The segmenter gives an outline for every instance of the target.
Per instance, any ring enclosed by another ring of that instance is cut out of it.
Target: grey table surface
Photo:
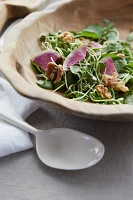
[[[0,200],[8,200],[6,199],[14,200],[33,200],[31,199],[40,200],[44,199],[47,200],[95,200],[129,200],[133,199],[133,122],[116,122],[93,120],[78,117],[67,114],[48,104],[42,104],[44,105],[31,115],[26,121],[37,128],[42,129],[47,129],[57,127],[66,127],[75,129],[92,135],[102,141],[105,146],[106,150],[104,157],[97,165],[87,169],[76,171],[66,171],[53,169],[46,166],[39,160],[34,149],[14,154],[1,158],[0,159]],[[35,145],[34,137],[32,139]]]
[[[76,171],[66,171],[53,169],[48,167],[41,162],[37,156],[35,148],[30,150],[25,151],[0,158],[0,200],[132,200],[133,198],[133,122],[123,122],[103,121],[87,119],[70,115],[61,111],[54,107],[44,102],[41,107],[37,111],[30,115],[26,121],[30,124],[39,129],[47,129],[57,127],[67,127],[87,133],[99,139],[105,146],[106,151],[102,160],[96,165],[88,169]],[[35,147],[35,138],[31,137],[32,140]],[[53,1],[49,1],[50,4]]]

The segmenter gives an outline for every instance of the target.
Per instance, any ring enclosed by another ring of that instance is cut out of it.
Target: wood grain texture
[[[133,24],[133,4],[132,0],[123,1],[119,0],[106,1],[102,0],[83,0],[74,0],[69,3],[65,3],[65,0],[63,5],[56,4],[57,8],[56,9],[54,4],[48,11],[43,11],[31,14],[27,17],[19,24],[15,26],[13,30],[10,31],[7,38],[5,42],[4,51],[0,56],[0,70],[9,81],[19,93],[30,98],[33,98],[48,102],[58,107],[58,108],[75,115],[92,118],[102,119],[109,120],[133,120],[133,106],[129,105],[101,105],[84,102],[75,101],[64,97],[61,94],[52,92],[41,88],[36,85],[36,74],[30,63],[30,54],[34,54],[41,50],[40,49],[38,43],[38,38],[39,34],[47,31],[41,26],[36,22],[42,22],[47,26],[55,31],[62,30],[73,30],[78,31],[92,23],[102,23],[104,17],[114,22],[116,26],[120,31],[121,39],[125,38]]]
[[[10,18],[10,13],[9,13],[6,5],[2,4],[1,3],[0,1],[0,33],[2,29],[8,18]]]
[[[0,0],[0,31],[1,31],[4,25],[8,19],[13,18],[24,17],[28,14],[35,11],[42,9],[42,8],[44,5],[46,1],[47,0],[36,0],[38,1],[34,0]]]

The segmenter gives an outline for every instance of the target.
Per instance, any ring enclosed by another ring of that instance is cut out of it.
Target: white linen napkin
[[[22,96],[18,93],[15,90],[5,79],[1,77],[2,75],[0,74],[0,110],[4,109],[5,110],[7,111],[15,117],[25,119],[32,113],[40,107],[40,105],[39,101],[31,100],[27,98]],[[0,157],[1,157],[14,153],[28,149],[33,147],[33,145],[27,132],[20,129],[8,123],[1,119],[0,120]],[[20,18],[10,25],[1,37],[0,42],[0,51],[2,51],[3,50],[4,40],[9,30],[16,24],[22,20]]]
[[[31,100],[18,94],[15,90],[7,81],[0,77],[0,110],[5,110],[15,117],[22,119],[26,119],[29,115],[40,107],[40,103],[37,101]],[[20,129],[8,123],[1,119],[0,120],[0,157],[1,157],[14,153],[28,149],[33,147],[33,145],[27,132]]]
[[[40,105],[39,101],[32,100],[25,97],[16,92],[14,88],[9,84],[9,82],[4,79],[0,73],[0,110],[5,110],[11,114],[15,117],[25,120],[28,116],[40,107]],[[2,157],[10,154],[29,149],[33,147],[33,145],[30,138],[28,133],[8,123],[1,119],[0,120],[0,157]],[[4,50],[3,49],[4,41],[6,36],[8,32],[15,24],[19,23],[22,19],[21,19],[14,21],[6,30],[3,34],[0,39],[0,51]]]

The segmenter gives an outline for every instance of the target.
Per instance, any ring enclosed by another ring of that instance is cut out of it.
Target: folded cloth
[[[16,92],[14,88],[4,79],[0,77],[0,110],[5,110],[7,111],[15,117],[22,119],[26,119],[29,115],[40,107],[40,105],[39,101],[32,100],[22,96]],[[33,145],[30,138],[28,133],[8,123],[1,119],[0,120],[0,157],[1,157],[14,153],[28,149],[33,147]]]
[[[4,76],[2,79],[2,74],[0,74],[0,110],[4,109],[5,110],[9,112],[15,117],[25,120],[28,116],[40,107],[40,105],[39,101],[32,100],[22,96],[18,93],[15,90],[4,78]],[[0,157],[1,157],[14,153],[28,149],[33,147],[33,145],[30,138],[28,133],[8,123],[1,119],[0,120]],[[3,34],[0,39],[0,51],[4,50],[3,49],[4,41],[6,36],[8,32],[15,24],[19,23],[22,19],[21,19],[14,21],[6,30]]]

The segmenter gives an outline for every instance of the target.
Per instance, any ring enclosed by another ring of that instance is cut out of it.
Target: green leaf
[[[110,40],[109,39],[108,44],[105,50],[107,54],[108,53],[115,52],[120,52],[118,51],[122,50],[122,45],[118,42],[114,40]]]
[[[82,37],[91,38],[95,40],[95,39],[99,39],[99,37],[96,33],[89,31],[85,30],[87,31],[82,31],[81,35]]]
[[[54,90],[58,88],[60,88],[57,90],[63,90],[61,89],[65,88],[65,81],[64,80],[59,82],[55,84],[54,85]]]
[[[103,21],[106,27],[107,26],[111,23],[110,22],[108,19],[104,18]]]
[[[114,58],[113,61],[116,68],[118,72],[118,73],[122,71],[123,71],[123,70],[125,66],[126,64],[127,66],[127,64],[126,60],[120,57],[116,58]]]
[[[128,92],[124,100],[124,104],[129,104],[133,105],[133,90],[132,90]]]
[[[127,87],[131,89],[133,88],[133,76],[131,75],[130,74],[130,78],[127,84]]]
[[[54,87],[53,81],[49,80],[46,80],[42,81],[44,80],[40,80],[36,82],[38,86],[39,86],[46,89],[52,90]]]
[[[73,31],[70,31],[73,36],[77,35],[77,32]]]
[[[87,73],[88,82],[91,84],[93,84],[97,82],[97,79],[92,73],[88,72]]]
[[[105,64],[100,62],[99,62],[98,66],[99,70],[100,71],[105,69]]]
[[[43,73],[43,71],[41,69],[36,63],[32,62],[33,66],[35,66],[37,70],[41,73]]]
[[[102,54],[100,59],[104,58],[105,57],[111,57],[112,59],[115,58],[120,58],[116,55],[118,54],[106,53],[104,54]]]
[[[127,66],[133,68],[133,62],[130,62],[130,64],[129,62]]]
[[[125,84],[127,84],[132,77],[133,76],[129,75],[124,79]]]
[[[109,28],[113,28],[114,24],[109,21],[109,20],[104,18],[103,21],[105,26],[107,26]]]
[[[123,50],[126,54],[127,51],[129,55],[129,51],[131,54],[131,47],[130,43],[126,42],[121,42],[121,44],[123,48]]]
[[[119,40],[119,33],[117,29],[115,28],[114,28],[110,29],[110,30],[107,34],[107,40]]]
[[[133,74],[133,62],[128,63],[127,65],[125,65],[123,70],[127,70],[125,71],[131,74]]]
[[[66,75],[67,83],[68,87],[73,84],[75,83],[75,77],[73,73],[69,70]]]
[[[62,48],[63,49],[61,49],[64,55],[64,57],[67,57],[70,53],[70,51],[66,50]]]
[[[133,32],[132,32],[128,35],[127,39],[129,42],[133,41]]]
[[[74,65],[70,67],[71,72],[74,74],[76,74],[81,71],[80,67],[76,65]]]
[[[41,78],[48,79],[45,75],[43,72],[43,74],[41,73],[42,74],[37,74],[37,77]]]
[[[119,73],[119,78],[122,79],[126,76],[127,76],[128,73]]]
[[[98,24],[95,24],[91,25],[87,27],[81,31],[81,36],[94,39],[99,39],[101,36],[103,32],[103,26],[102,26]]]

